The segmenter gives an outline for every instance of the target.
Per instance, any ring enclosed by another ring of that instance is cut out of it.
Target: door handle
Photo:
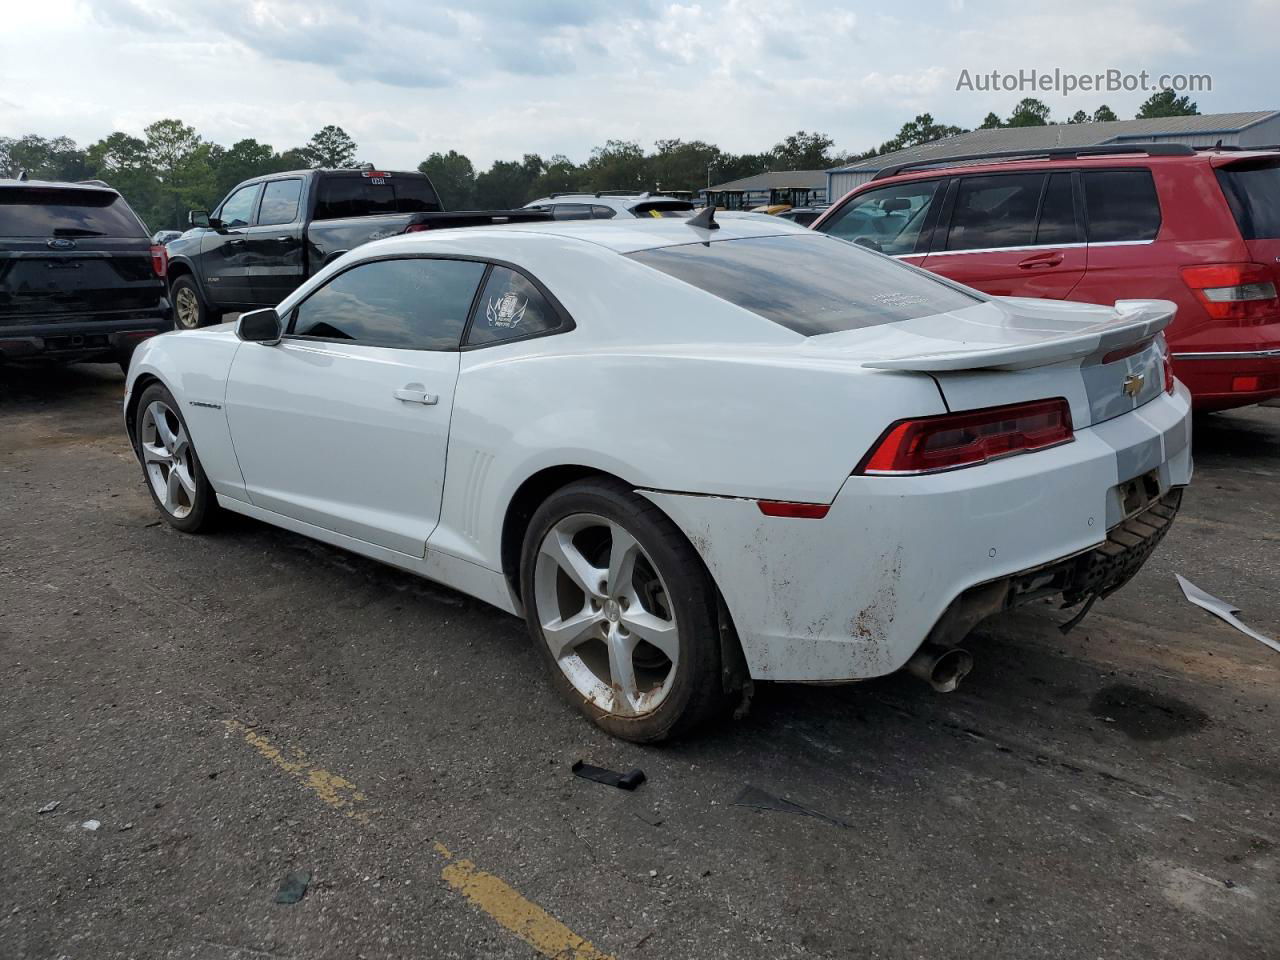
[[[281,242],[288,241],[293,238],[287,235],[279,236],[274,239]]]
[[[1026,270],[1037,269],[1042,269],[1061,265],[1064,261],[1064,256],[1060,253],[1053,253],[1051,254],[1041,254],[1030,257],[1023,260],[1018,263],[1019,268]]]
[[[393,391],[394,397],[401,401],[429,405],[436,405],[439,399],[437,395],[427,393],[422,384],[413,383]]]
[[[246,242],[242,239],[235,239],[230,241],[229,240],[229,245],[235,246],[242,245]]]

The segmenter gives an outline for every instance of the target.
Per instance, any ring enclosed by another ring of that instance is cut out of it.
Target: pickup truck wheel
[[[533,515],[524,543],[521,569],[522,595],[530,631],[559,692],[606,732],[634,742],[655,742],[685,733],[724,708],[728,699],[721,693],[719,647],[714,588],[701,561],[675,525],[658,507],[618,481],[600,479],[575,482],[552,495]]]
[[[139,400],[136,416],[135,451],[142,466],[148,490],[165,519],[176,529],[189,533],[205,532],[214,524],[219,511],[215,494],[204,472],[191,440],[189,430],[179,411],[179,405],[163,385],[155,383],[145,390]]]
[[[173,299],[175,330],[191,330],[208,325],[213,319],[211,312],[205,304],[193,279],[189,276],[181,276],[173,281],[171,291]]]

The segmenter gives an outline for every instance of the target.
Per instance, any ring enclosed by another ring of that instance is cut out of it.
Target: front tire
[[[139,398],[134,434],[136,454],[142,465],[148,491],[164,518],[176,529],[189,533],[203,532],[213,525],[219,510],[214,492],[203,470],[176,401],[163,385],[156,383],[148,387]]]
[[[656,742],[689,731],[728,705],[721,687],[715,588],[700,560],[676,526],[655,505],[618,481],[595,479],[573,483],[550,496],[533,515],[522,549],[521,584],[529,629],[559,692],[607,733],[636,742]]]
[[[179,330],[192,330],[209,325],[217,319],[203,299],[193,277],[185,274],[173,280],[171,287],[171,295],[173,303],[174,329]]]

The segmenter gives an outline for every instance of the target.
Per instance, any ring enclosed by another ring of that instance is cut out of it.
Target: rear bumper
[[[151,310],[131,311],[126,315],[84,315],[65,317],[52,321],[5,322],[0,325],[0,360],[18,360],[42,357],[70,360],[104,356],[116,356],[126,352],[143,339],[173,329],[171,311],[167,299],[161,306]]]
[[[1174,352],[1172,356],[1176,375],[1186,384],[1193,396],[1193,407],[1198,411],[1223,410],[1261,402],[1280,396],[1280,348],[1254,350],[1211,352]]]
[[[1190,395],[1181,386],[1132,412],[1077,432],[1073,443],[972,468],[921,477],[848,477],[823,520],[764,517],[752,500],[646,492],[681,528],[703,558],[732,615],[752,678],[795,681],[858,680],[900,669],[931,632],[948,624],[953,606],[984,590],[976,609],[984,615],[1039,596],[1057,593],[1074,599],[1120,586],[1141,566],[1169,524],[1138,523],[1160,533],[1133,543],[1127,527],[1138,513],[1162,505],[1176,509],[1176,490],[1191,480]],[[1107,556],[1112,540],[1125,547],[1109,566]]]

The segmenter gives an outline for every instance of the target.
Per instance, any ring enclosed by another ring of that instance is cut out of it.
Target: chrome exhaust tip
[[[961,681],[971,671],[974,662],[971,654],[959,647],[942,647],[926,642],[906,664],[906,670],[911,674],[929,683],[935,691],[942,693],[952,692],[957,689]]]

